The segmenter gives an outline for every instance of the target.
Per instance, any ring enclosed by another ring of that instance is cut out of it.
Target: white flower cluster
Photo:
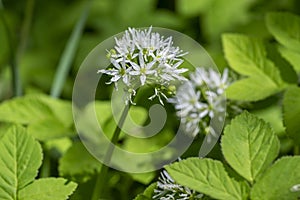
[[[181,119],[184,126],[184,131],[192,136],[196,136],[200,131],[204,131],[205,135],[209,133],[213,136],[216,134],[213,128],[208,126],[209,124],[209,120],[216,116],[217,113],[221,113],[226,111],[226,105],[223,94],[225,90],[229,85],[228,76],[228,71],[229,70],[225,69],[222,76],[217,72],[212,69],[198,68],[190,75],[190,80],[180,86],[175,97],[170,99],[169,102],[173,103],[177,112],[177,116]]]
[[[159,176],[159,180],[157,183],[157,187],[154,191],[155,195],[151,198],[158,200],[188,200],[192,199],[196,200],[201,199],[204,195],[199,193],[184,186],[177,184],[170,176],[167,172],[168,171],[162,170],[160,178]]]
[[[133,103],[133,98],[136,94],[136,89],[141,86],[148,85],[154,88],[154,94],[149,99],[159,98],[160,102],[163,104],[161,97],[167,98],[166,93],[175,81],[182,81],[186,80],[182,74],[188,70],[179,67],[183,62],[182,56],[187,55],[178,47],[173,46],[173,42],[172,37],[165,38],[158,33],[152,32],[152,26],[149,29],[139,30],[130,27],[121,38],[115,38],[115,47],[108,52],[108,57],[112,65],[112,68],[98,70],[98,72],[112,76],[108,84],[114,83],[117,90],[118,88],[117,82],[122,81],[126,87],[126,103]]]

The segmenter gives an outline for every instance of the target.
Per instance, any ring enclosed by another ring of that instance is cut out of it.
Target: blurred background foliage
[[[153,26],[169,28],[182,32],[193,38],[206,48],[220,69],[227,67],[222,53],[220,38],[221,33],[228,32],[238,32],[260,37],[268,38],[269,34],[266,29],[264,21],[264,16],[266,12],[275,10],[288,11],[299,14],[300,1],[294,0],[283,0],[277,1],[257,0],[138,0],[63,0],[43,1],[39,0],[3,0],[1,11],[0,36],[0,100],[12,97],[11,73],[8,66],[11,64],[11,60],[15,57],[16,63],[20,70],[21,81],[25,93],[40,91],[46,93],[50,92],[56,69],[63,51],[74,26],[79,19],[86,4],[91,4],[90,12],[77,48],[75,57],[72,61],[72,67],[62,93],[63,98],[70,99],[74,78],[79,67],[86,55],[98,44],[105,39],[130,27],[144,27]]]
[[[71,0],[54,0],[50,1],[36,0],[0,0],[0,102],[14,96],[11,65],[19,69],[20,81],[22,86],[23,94],[34,93],[43,93],[50,94],[56,72],[71,36],[87,5],[90,6],[88,17],[82,29],[82,34],[78,34],[78,38],[71,42],[79,42],[71,50],[75,52],[74,59],[69,55],[70,68],[67,72],[67,78],[63,85],[62,93],[57,95],[64,99],[70,100],[72,96],[72,87],[77,72],[86,55],[97,45],[106,39],[130,27],[147,27],[151,26],[173,29],[188,35],[200,43],[210,54],[220,69],[228,66],[224,58],[221,43],[221,34],[227,32],[243,33],[252,36],[263,38],[267,40],[273,40],[265,25],[265,14],[270,11],[287,11],[300,15],[300,0],[279,0],[275,1],[263,0]],[[142,176],[131,175],[111,170],[109,181],[107,185],[110,189],[107,193],[108,197],[113,196],[117,199],[132,199],[136,194],[140,193],[153,178],[153,174],[148,180]],[[72,199],[88,199],[96,179],[93,178],[81,184]],[[260,115],[266,118],[280,115],[280,109],[271,107]],[[130,150],[135,151],[135,140],[129,140],[125,144]],[[190,152],[197,152],[199,146],[192,146],[187,155],[196,155]],[[279,124],[275,132],[283,132],[283,127]],[[275,119],[274,125],[282,119]],[[101,90],[108,97],[108,92]],[[66,142],[62,141],[64,147],[66,146]],[[55,170],[52,174],[59,174]],[[214,157],[213,151],[210,157]],[[217,149],[215,154],[220,153]]]

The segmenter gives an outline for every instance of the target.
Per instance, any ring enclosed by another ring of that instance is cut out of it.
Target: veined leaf
[[[292,138],[295,144],[300,145],[300,125],[299,121],[300,111],[300,88],[295,86],[288,89],[288,90],[285,94],[283,102],[283,113],[284,123],[286,127],[286,131],[288,135]]]
[[[166,169],[172,178],[178,183],[182,185],[186,186],[199,192],[208,195],[213,198],[224,200],[233,199],[231,200],[237,199],[241,200],[247,199],[249,189],[247,184],[243,182],[239,182],[229,177],[223,165],[220,161],[216,161],[211,159],[203,158],[205,159],[195,158],[191,158],[166,166]]]
[[[275,93],[279,91],[278,90],[273,84],[268,84],[268,82],[264,82],[261,77],[257,76],[253,77],[252,77],[239,80],[235,82],[227,88],[226,93],[226,97],[230,98],[231,99],[247,101],[255,101],[266,98],[266,97],[270,96]]]
[[[35,181],[29,185],[19,191],[18,200],[64,200],[68,199],[68,196],[72,194],[76,188],[77,184],[73,182],[69,182],[65,179],[61,178],[43,178]]]
[[[0,161],[0,199],[7,199],[16,200],[18,199],[17,192],[28,184],[33,181],[37,174],[40,166],[42,162],[42,150],[40,144],[31,136],[27,134],[26,129],[20,126],[12,125],[7,131],[0,141]]]
[[[251,199],[256,200],[266,199],[271,200],[271,199],[278,200],[276,199],[285,200],[297,200],[300,195],[300,191],[294,191],[293,186],[300,184],[300,159],[299,155],[294,157],[284,157],[279,160],[270,168],[268,170],[254,185],[251,192]]]
[[[266,15],[266,24],[268,29],[278,42],[289,49],[296,51],[300,54],[300,48],[299,50],[300,42],[300,17],[296,15],[291,13],[281,12],[271,12]]]
[[[246,36],[235,34],[226,34],[222,37],[225,56],[231,68],[242,75],[247,76],[249,80],[245,79],[234,83],[228,88],[227,97],[232,99],[241,100],[255,101],[263,99],[281,90],[285,85],[281,77],[279,69],[274,65],[274,63],[266,58],[266,50],[261,40],[252,38]]]
[[[45,118],[45,116],[53,116],[53,113],[52,113],[50,108],[37,96],[32,96],[31,95],[24,97],[20,97],[9,100],[6,101],[1,104],[0,105],[0,121],[16,123],[25,124],[30,124],[35,123],[40,120]]]
[[[65,137],[70,137],[75,135],[74,131],[69,128],[71,127],[67,127],[60,121],[56,118],[51,117],[49,118],[41,119],[38,123],[34,123],[28,126],[28,133],[35,137],[37,139],[41,141],[47,141],[55,139],[57,139]]]
[[[71,103],[66,101],[59,100],[51,98],[45,95],[29,95],[27,96],[21,97],[10,100],[8,100],[0,105],[0,121],[14,123],[23,124],[28,126],[28,133],[34,136],[36,139],[44,141],[57,138],[71,136],[75,134],[70,130],[73,123],[73,119],[71,107]]]
[[[222,138],[222,150],[225,158],[232,168],[239,173],[239,174],[252,183],[274,160],[278,154],[279,150],[279,141],[277,137],[269,124],[260,119],[246,111],[232,120],[230,125],[225,128],[224,136]]]

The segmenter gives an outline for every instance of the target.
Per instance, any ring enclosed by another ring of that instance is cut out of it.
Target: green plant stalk
[[[91,1],[88,1],[80,17],[73,30],[69,39],[68,40],[65,48],[58,64],[58,67],[55,75],[50,94],[51,94],[51,96],[56,98],[59,97],[62,91],[64,85],[66,81],[69,70],[74,59],[77,48],[85,26],[85,24],[89,14]]]
[[[41,178],[45,178],[50,176],[51,166],[51,161],[50,157],[46,151],[48,150],[44,150],[44,154],[42,155],[44,155],[43,162],[40,172],[40,176]],[[43,144],[43,149],[45,149],[44,145]]]
[[[122,127],[128,114],[131,104],[130,104],[126,106],[123,111],[118,124],[114,132],[111,140],[111,144],[109,146],[104,158],[104,162],[102,162],[107,164],[110,163],[114,149],[119,137],[121,130]],[[103,192],[104,186],[106,185],[107,181],[107,175],[109,167],[107,165],[103,164],[102,165],[100,172],[97,176],[96,182],[91,200],[99,200],[100,197]]]
[[[22,94],[22,88],[21,83],[18,66],[17,65],[17,61],[16,56],[13,39],[12,38],[12,34],[10,30],[4,15],[4,8],[1,0],[0,1],[0,18],[3,24],[6,36],[7,36],[8,43],[10,51],[9,65],[11,69],[12,81],[13,92],[14,96],[21,96]]]
[[[32,23],[35,0],[27,0],[26,4],[24,21],[23,21],[21,29],[20,40],[19,45],[18,43],[18,48],[16,52],[16,59],[18,63],[26,47],[29,33],[30,32],[30,28]]]

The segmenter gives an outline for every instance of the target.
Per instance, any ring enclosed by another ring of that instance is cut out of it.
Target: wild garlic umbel
[[[180,86],[175,97],[169,99],[169,102],[173,103],[177,112],[177,116],[182,119],[184,126],[185,132],[195,137],[198,133],[203,132],[206,134],[210,133],[212,136],[216,136],[215,130],[209,126],[210,119],[214,117],[218,113],[226,112],[226,105],[225,101],[224,94],[225,89],[229,86],[230,82],[228,78],[228,71],[229,70],[225,69],[221,77],[218,72],[212,69],[196,68],[196,70],[190,74],[190,79]],[[218,119],[222,121],[222,118]]]
[[[125,85],[125,104],[130,103],[134,105],[133,98],[136,94],[137,89],[142,86],[147,85],[153,88],[154,94],[148,98],[152,100],[156,97],[158,97],[161,104],[163,104],[162,98],[167,99],[167,93],[172,92],[174,87],[173,86],[174,82],[187,80],[182,74],[188,70],[180,67],[184,60],[181,58],[188,53],[173,45],[173,41],[171,36],[166,38],[158,33],[152,31],[152,27],[142,30],[131,28],[125,31],[124,35],[120,38],[115,38],[115,46],[110,50],[108,52],[107,56],[111,63],[111,68],[98,70],[98,73],[102,73],[111,76],[110,80],[107,84],[115,83],[115,88],[118,89],[118,83],[121,82]]]

